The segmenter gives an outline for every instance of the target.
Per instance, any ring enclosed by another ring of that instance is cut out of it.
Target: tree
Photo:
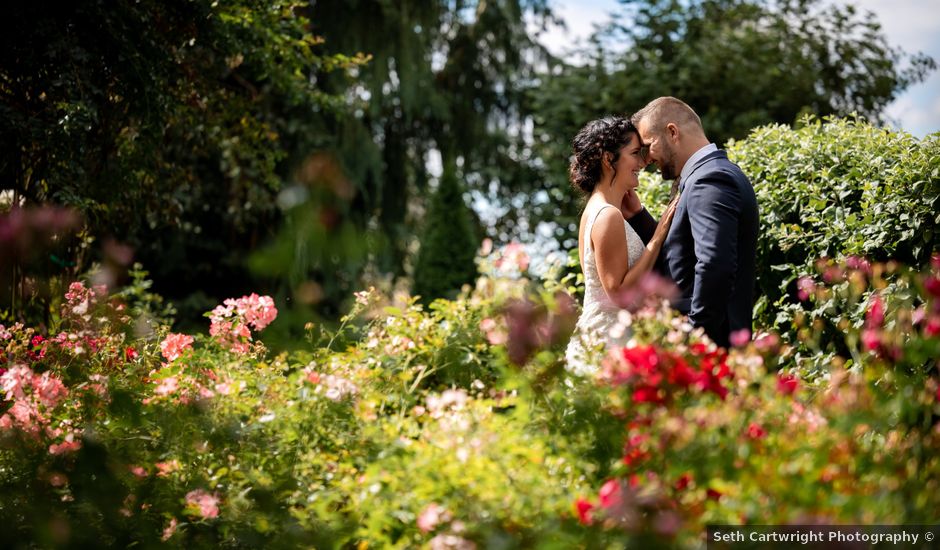
[[[353,86],[340,77],[325,77],[338,90],[348,90],[352,97],[365,98],[359,118],[349,120],[337,134],[343,136],[343,162],[359,189],[355,206],[363,224],[374,218],[390,246],[378,259],[380,270],[404,275],[408,245],[423,221],[414,212],[421,211],[431,175],[428,170],[429,161],[439,156],[443,172],[452,172],[470,191],[494,196],[494,200],[507,199],[528,186],[535,173],[523,157],[528,154],[525,136],[526,102],[524,91],[546,55],[526,26],[528,15],[537,21],[552,17],[545,0],[405,0],[397,2],[361,0],[351,5],[345,0],[315,0],[311,2],[315,30],[327,39],[326,45],[334,51],[365,51],[373,58],[359,73]]]
[[[345,109],[342,96],[325,94],[312,76],[360,63],[358,59],[318,53],[322,40],[310,33],[303,6],[289,0],[221,2],[153,1],[103,3],[86,1],[59,3],[17,0],[6,6],[0,37],[0,190],[12,190],[16,202],[28,205],[48,203],[74,207],[82,214],[87,233],[97,241],[112,235],[130,244],[155,276],[157,291],[179,299],[199,289],[214,289],[221,298],[243,290],[249,276],[242,263],[246,253],[268,238],[281,216],[276,202],[285,174],[312,150],[331,145],[330,122]],[[72,276],[88,267],[87,261],[73,267]],[[208,297],[197,309],[217,301]]]
[[[853,6],[825,5],[819,0],[622,0],[622,11],[604,31],[596,35],[583,53],[589,60],[583,65],[560,64],[555,75],[546,75],[531,91],[535,112],[535,143],[539,147],[538,156],[546,162],[542,188],[551,199],[527,207],[534,219],[558,221],[570,249],[575,234],[577,209],[567,188],[565,165],[570,154],[570,140],[584,122],[608,113],[632,113],[657,96],[672,95],[687,101],[701,116],[708,137],[720,144],[732,138],[743,139],[754,126],[774,122],[792,124],[802,113],[845,115],[854,112],[879,122],[886,106],[909,85],[921,81],[936,62],[924,55],[910,56],[888,44],[873,14],[861,15]]]
[[[477,275],[475,257],[480,241],[475,237],[471,221],[471,213],[464,200],[462,190],[452,168],[447,168],[441,178],[440,184],[431,201],[421,238],[421,247],[417,258],[414,277],[414,294],[420,295],[424,303],[429,303],[437,298],[453,298],[464,284],[472,283]]]

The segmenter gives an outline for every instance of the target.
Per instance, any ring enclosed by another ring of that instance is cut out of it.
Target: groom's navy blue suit
[[[755,287],[756,246],[759,223],[757,202],[752,185],[738,166],[729,161],[725,152],[717,149],[698,161],[680,184],[680,199],[669,231],[660,254],[658,269],[678,286],[681,295],[673,304],[678,311],[688,315],[694,326],[701,327],[719,345],[728,347],[730,333],[742,329],[752,330],[752,315]],[[644,208],[628,221],[646,243],[653,236],[657,222]]]

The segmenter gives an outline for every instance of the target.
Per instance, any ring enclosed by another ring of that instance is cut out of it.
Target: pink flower
[[[735,347],[744,347],[749,343],[751,338],[751,334],[750,330],[746,329],[743,329],[732,332],[730,335],[730,343]]]
[[[778,336],[774,333],[764,333],[756,337],[754,342],[755,348],[760,352],[768,352],[773,353],[779,345],[780,341]]]
[[[57,455],[76,451],[81,448],[81,441],[72,441],[73,435],[69,434],[63,443],[50,445],[49,452],[52,455]]]
[[[506,245],[500,252],[500,257],[496,260],[494,264],[497,269],[503,269],[503,267],[514,268],[521,272],[527,271],[529,265],[530,259],[523,245],[517,242],[513,242]]]
[[[496,321],[491,318],[486,318],[481,321],[480,326],[481,331],[486,335],[488,342],[492,345],[501,345],[506,343],[508,339],[505,331],[498,325]]]
[[[210,519],[218,517],[219,513],[219,507],[220,497],[215,493],[209,493],[203,489],[198,489],[188,492],[185,498],[187,507],[191,509],[198,510],[198,515],[205,519]]]
[[[129,469],[131,473],[137,477],[142,478],[147,477],[148,473],[143,467],[139,466],[130,466]]]
[[[48,408],[52,408],[56,405],[68,394],[68,390],[60,380],[47,371],[41,375],[34,376],[33,383],[34,390],[36,395],[42,404]]]
[[[375,296],[375,288],[370,286],[369,289],[357,292],[354,292],[355,303],[359,305],[364,307],[368,307]]]
[[[70,284],[68,291],[64,295],[67,300],[72,301],[77,300],[85,296],[88,291],[84,286],[83,282],[74,282]]]
[[[172,518],[165,529],[163,531],[161,539],[162,541],[166,541],[170,539],[176,531],[178,526],[178,522],[176,518]]]
[[[63,473],[55,472],[49,476],[48,480],[49,484],[55,487],[60,487],[64,485],[68,482],[68,478]]]
[[[750,439],[757,440],[764,438],[768,434],[758,423],[751,422],[747,429],[747,435]]]
[[[177,359],[187,350],[191,349],[194,340],[192,336],[182,334],[170,333],[160,344],[161,351],[163,356],[167,361],[171,362]]]
[[[423,511],[419,515],[417,519],[417,526],[422,532],[427,533],[433,531],[442,520],[445,509],[434,502],[425,507]]]
[[[153,392],[157,395],[165,396],[176,392],[179,388],[178,379],[175,377],[168,377],[161,380],[157,381],[157,386]]]
[[[815,294],[815,283],[812,278],[805,276],[799,278],[797,282],[798,298],[802,301],[807,301],[811,296]]]
[[[6,400],[21,400],[25,398],[25,389],[31,387],[34,376],[33,370],[24,365],[14,365],[0,376],[0,387],[4,391]]]
[[[575,507],[579,522],[583,525],[591,525],[593,522],[593,516],[592,512],[595,506],[590,502],[582,498],[578,498],[575,502]]]
[[[871,268],[870,264],[866,259],[856,256],[848,256],[845,261],[847,268],[855,270],[860,271],[866,274],[866,275],[871,273]]]
[[[870,328],[879,328],[883,325],[885,317],[885,307],[882,298],[877,294],[873,294],[870,299],[870,303],[869,308],[866,314],[866,326]]]
[[[619,480],[610,479],[601,488],[599,492],[599,503],[601,507],[607,510],[620,506],[622,502],[622,493],[621,484]]]
[[[171,473],[176,471],[180,469],[181,465],[177,460],[174,459],[166,462],[161,462],[155,463],[155,467],[158,469],[157,477],[167,477]]]

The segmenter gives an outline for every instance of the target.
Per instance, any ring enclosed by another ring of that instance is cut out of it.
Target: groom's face
[[[637,128],[644,145],[648,147],[648,161],[656,165],[659,169],[663,178],[667,180],[674,180],[678,175],[674,152],[665,136],[665,132],[661,129],[655,130],[644,120],[638,124]]]

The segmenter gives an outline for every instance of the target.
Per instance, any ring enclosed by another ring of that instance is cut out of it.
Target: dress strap
[[[591,233],[594,223],[599,215],[604,209],[609,207],[613,208],[613,205],[608,203],[604,203],[592,213],[589,218],[585,230],[585,239],[584,237],[585,246],[584,255],[586,258],[588,250],[591,250]]]

